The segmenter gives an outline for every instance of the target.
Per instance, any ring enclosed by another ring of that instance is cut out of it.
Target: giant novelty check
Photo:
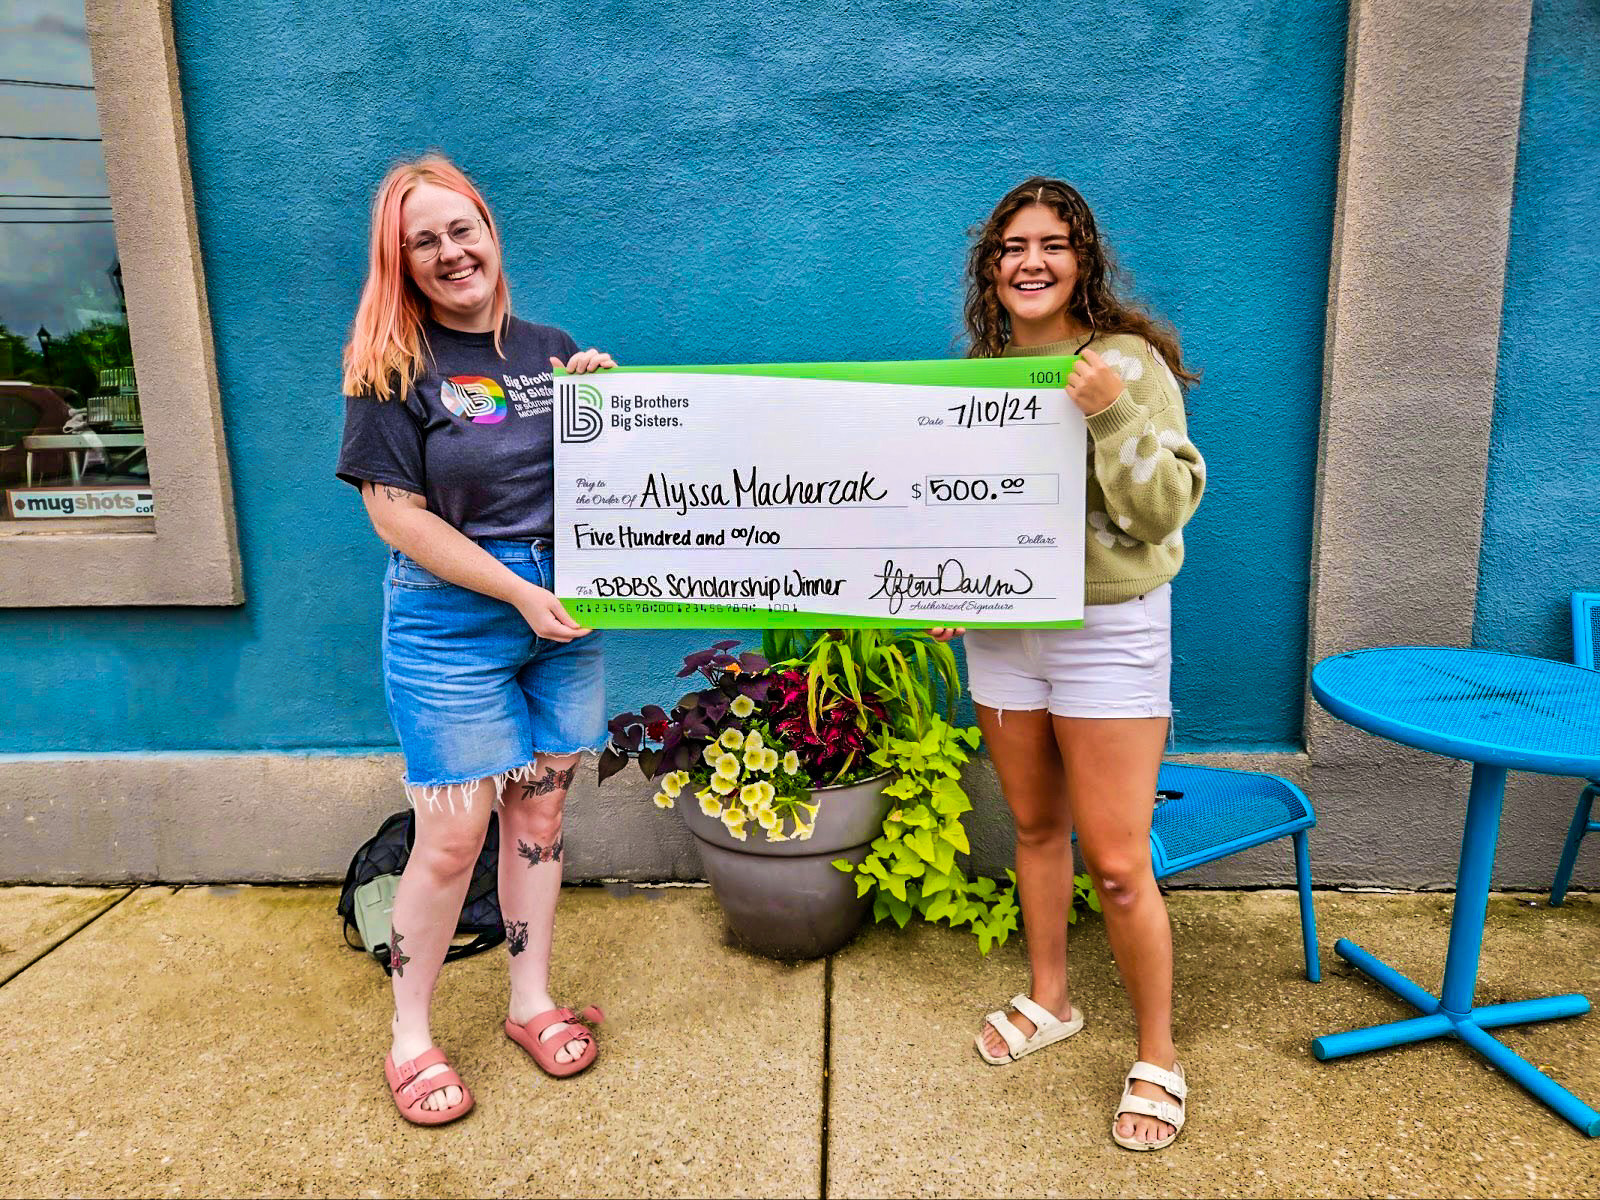
[[[1062,387],[1072,358],[1008,359],[693,367],[628,367],[556,379],[556,592],[576,620],[598,628],[942,626],[1063,627],[1082,623],[1087,426]]]

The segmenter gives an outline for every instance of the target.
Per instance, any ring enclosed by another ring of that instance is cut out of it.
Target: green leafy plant
[[[952,723],[961,685],[952,648],[921,631],[856,630],[766,632],[763,650],[780,667],[802,672],[808,689],[807,716],[813,728],[843,702],[871,741],[870,764],[896,776],[885,792],[897,801],[865,861],[858,867],[841,858],[833,865],[855,875],[858,895],[872,894],[875,920],[893,919],[902,929],[913,916],[973,930],[983,954],[1006,941],[1019,924],[1014,871],[1004,882],[983,876],[969,876],[956,860],[971,849],[963,818],[973,807],[961,782],[961,769],[979,743],[979,730]],[[1076,921],[1080,906],[1100,910],[1087,876],[1077,876],[1070,921]],[[861,704],[862,695],[876,696],[882,705],[881,713]]]
[[[766,630],[762,650],[768,660],[803,672],[807,686],[807,716],[814,727],[835,701],[852,701],[861,730],[868,732],[883,725],[862,704],[864,693],[872,693],[885,708],[890,725],[921,734],[941,706],[947,719],[952,719],[960,691],[960,680],[953,649],[924,632],[863,629],[826,631]]]

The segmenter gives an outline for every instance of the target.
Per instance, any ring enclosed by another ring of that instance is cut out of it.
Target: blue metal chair
[[[1583,836],[1587,833],[1600,831],[1600,821],[1591,819],[1594,801],[1600,794],[1600,780],[1591,781],[1580,795],[1554,879],[1549,904],[1556,907],[1563,903]],[[1596,670],[1596,648],[1600,641],[1600,593],[1575,593],[1572,598],[1574,661],[1576,665]]]
[[[1307,980],[1317,982],[1321,980],[1306,831],[1316,824],[1314,809],[1305,794],[1288,780],[1270,774],[1166,763],[1160,768],[1158,802],[1154,813],[1151,842],[1155,875],[1159,879],[1284,836],[1293,840]]]

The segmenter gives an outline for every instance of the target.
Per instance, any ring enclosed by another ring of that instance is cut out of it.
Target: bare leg
[[[548,990],[555,913],[563,874],[563,809],[565,796],[576,771],[578,756],[539,756],[528,780],[508,782],[504,790],[499,863],[499,896],[509,944],[511,988],[509,1015],[512,1022],[523,1024],[536,1015],[557,1007]],[[557,1062],[575,1061],[585,1047],[581,1041],[569,1041],[556,1054]],[[554,1026],[540,1039],[547,1042],[559,1038],[569,1025]]]
[[[458,794],[452,803],[416,804],[414,846],[396,893],[392,915],[391,980],[395,1006],[392,1054],[397,1064],[408,1061],[434,1045],[430,1030],[431,999],[442,963],[457,924],[494,803],[494,779],[487,778],[465,788],[450,788],[451,793],[472,792],[470,804],[464,804]],[[463,1099],[460,1089],[452,1086],[425,1098],[423,1108],[435,1110],[452,1107]],[[421,1080],[444,1069],[443,1063],[421,1072]]]
[[[1067,955],[1067,920],[1072,893],[1071,826],[1061,762],[1049,715],[1045,710],[1006,710],[1002,718],[993,708],[977,706],[978,720],[1017,829],[1016,865],[1019,901],[1032,974],[1029,998],[1064,1020],[1070,1013]],[[997,1031],[985,1023],[983,1034],[985,1047],[995,1056],[1007,1054],[1007,1046]],[[1027,1037],[1035,1031],[1034,1023],[1012,1011],[1007,1017]]]
[[[1167,718],[1088,719],[1056,717],[1053,722],[1066,769],[1074,823],[1085,862],[1101,898],[1108,939],[1136,1017],[1140,1059],[1170,1070],[1177,1060],[1172,1035],[1172,944],[1169,918],[1151,866],[1149,839],[1157,780],[1168,728]],[[1116,1130],[1124,1137],[1155,1141],[1172,1133],[1172,1127],[1151,1117],[1123,1114]],[[1136,1080],[1133,1092],[1154,1100],[1177,1101],[1156,1085]]]

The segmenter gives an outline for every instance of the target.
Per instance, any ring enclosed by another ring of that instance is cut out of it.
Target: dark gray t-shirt
[[[337,477],[359,487],[363,481],[394,486],[425,496],[428,509],[468,536],[549,541],[553,532],[553,441],[551,356],[567,361],[578,347],[565,331],[510,318],[503,341],[504,359],[495,352],[492,333],[463,333],[428,320],[423,329],[425,367],[403,400],[379,401],[369,395],[347,397],[344,436],[337,468]]]

